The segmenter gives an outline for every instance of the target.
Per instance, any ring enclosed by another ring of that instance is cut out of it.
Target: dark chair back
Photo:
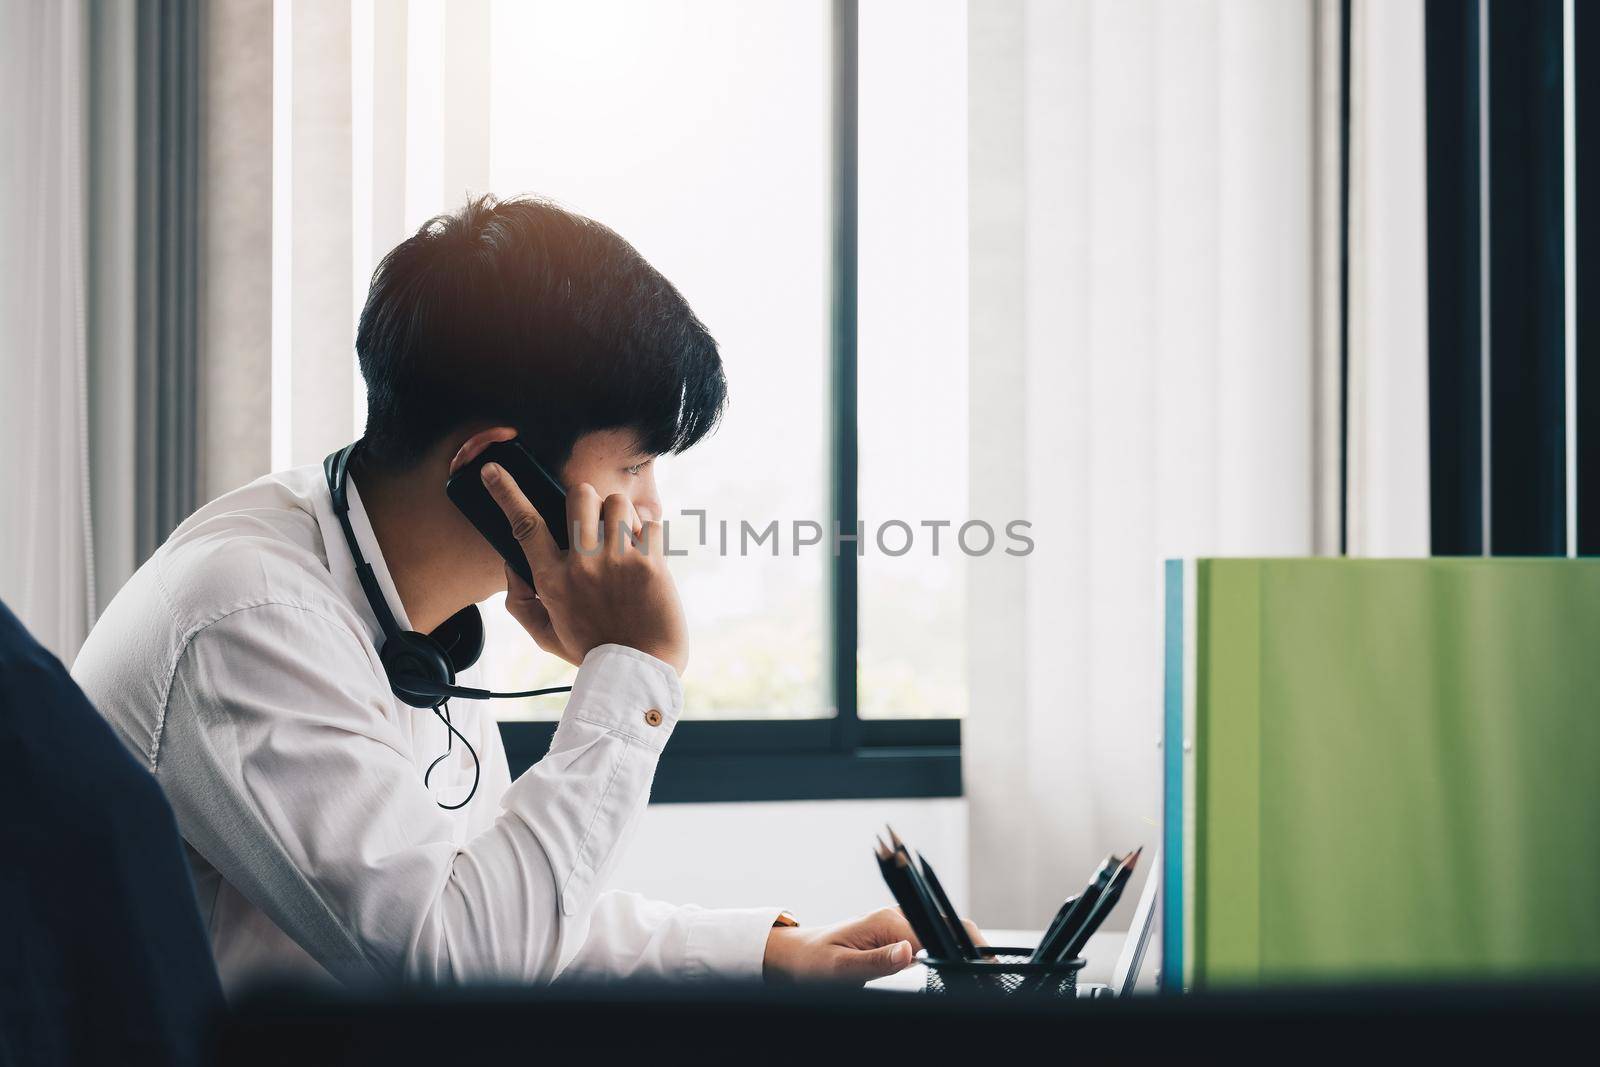
[[[171,810],[158,784],[97,713],[57,659],[38,644],[5,605],[0,602],[0,1063],[198,1063],[204,1056],[222,999],[210,947],[199,917],[190,871]]]

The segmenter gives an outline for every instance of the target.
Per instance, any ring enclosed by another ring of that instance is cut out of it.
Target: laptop
[[[1121,953],[1114,969],[1108,986],[1087,986],[1079,995],[1091,997],[1127,997],[1133,995],[1153,931],[1161,868],[1159,851],[1157,851],[1148,874]]]

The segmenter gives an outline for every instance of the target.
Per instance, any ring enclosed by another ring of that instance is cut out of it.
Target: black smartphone
[[[481,480],[481,467],[490,462],[499,464],[511,477],[540,514],[559,548],[568,549],[569,541],[564,488],[517,439],[491,443],[477,456],[449,477],[445,488],[448,497],[512,568],[532,587],[533,582],[530,568],[522,548],[512,534],[510,523]]]

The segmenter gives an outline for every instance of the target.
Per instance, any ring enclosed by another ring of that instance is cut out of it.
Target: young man
[[[657,760],[683,708],[679,676],[689,658],[682,612],[663,558],[654,457],[691,447],[717,423],[726,394],[718,347],[675,288],[610,229],[541,202],[481,200],[426,225],[384,259],[373,279],[356,342],[369,397],[367,432],[351,460],[345,517],[398,628],[425,634],[509,584],[508,610],[541,648],[580,667],[548,755],[513,783],[491,709],[463,699],[448,706],[460,744],[441,717],[398,700],[380,657],[386,637],[362,584],[321,466],[276,473],[214,501],[186,520],[110,604],[76,661],[74,677],[166,789],[188,846],[199,899],[225,985],[264,971],[419,981],[548,980],[560,975],[873,979],[908,964],[915,938],[894,909],[821,931],[779,924],[778,906],[723,911],[671,905],[607,887],[645,806]],[[491,464],[483,477],[527,552],[537,594],[517,577],[444,495],[446,478],[493,442],[518,436],[565,485],[578,548],[605,544],[602,552],[560,552],[518,486]],[[636,544],[615,535],[619,523],[641,536]]]

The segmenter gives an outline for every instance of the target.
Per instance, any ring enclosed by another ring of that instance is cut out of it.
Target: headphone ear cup
[[[380,653],[380,658],[394,693],[402,702],[419,709],[435,708],[445,701],[447,697],[412,693],[396,687],[395,678],[408,676],[444,685],[454,684],[455,672],[450,659],[442,648],[429,636],[413,631],[402,631],[386,641]]]
[[[485,643],[485,628],[481,613],[476,605],[470,605],[449,618],[428,636],[446,655],[454,671],[458,673],[471,667],[480,657]]]

